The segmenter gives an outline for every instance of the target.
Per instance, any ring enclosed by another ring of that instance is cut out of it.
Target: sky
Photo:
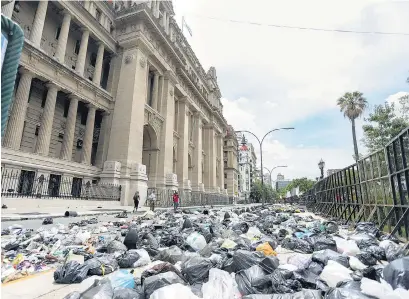
[[[339,0],[335,1],[327,0],[255,0],[251,1],[233,0],[173,0],[177,20],[180,25],[183,15],[192,32],[192,37],[185,31],[185,35],[205,70],[215,66],[222,96],[223,112],[228,122],[237,130],[250,130],[260,138],[271,129],[294,126],[295,130],[279,131],[268,135],[263,144],[263,166],[270,169],[278,165],[289,166],[278,170],[287,178],[307,177],[313,179],[319,176],[318,162],[322,158],[326,164],[325,169],[340,169],[353,163],[353,147],[350,121],[345,119],[336,104],[336,100],[348,91],[362,91],[369,102],[369,111],[376,105],[387,101],[396,103],[398,96],[408,93],[409,87],[405,80],[409,77],[409,1]],[[267,24],[374,32],[399,32],[407,35],[383,35],[314,31],[271,27]],[[364,118],[357,121],[357,137],[362,140]],[[359,142],[360,153],[366,154],[365,146]],[[253,143],[255,138],[248,134],[248,140]],[[226,20],[237,20],[245,23],[230,22]],[[277,169],[273,174],[273,179],[278,174]],[[248,23],[258,23],[263,25],[252,25]]]

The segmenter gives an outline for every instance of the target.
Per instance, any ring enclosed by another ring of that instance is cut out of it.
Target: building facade
[[[245,200],[249,199],[252,184],[253,184],[257,174],[256,171],[256,155],[254,150],[254,146],[250,143],[248,143],[245,137],[242,133],[237,133],[237,141],[239,145],[239,151],[238,149],[239,156],[238,161],[239,159],[239,190],[240,198]]]
[[[226,133],[224,140],[224,154],[223,158],[224,166],[224,179],[225,183],[224,187],[227,191],[230,201],[238,199],[239,195],[239,190],[238,183],[239,179],[238,160],[238,146],[237,137],[235,132],[232,126],[229,126]]]
[[[145,200],[148,188],[226,194],[224,186],[223,141],[227,126],[220,99],[221,95],[214,66],[205,72],[174,19],[172,1],[151,1],[141,2],[123,1],[108,2],[102,1],[13,1],[2,8],[3,12],[17,22],[24,31],[25,39],[13,101],[2,146],[2,169],[11,169],[31,179],[40,175],[67,182],[72,188],[66,192],[72,195],[75,186],[112,184],[121,186],[121,204],[131,204],[133,194],[139,190],[142,204]]]
[[[283,174],[279,173],[278,175],[277,173],[277,178],[275,183],[275,187],[276,191],[278,191],[287,187],[291,182],[291,180],[286,180]]]

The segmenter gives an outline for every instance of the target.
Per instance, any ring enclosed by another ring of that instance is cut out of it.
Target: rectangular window
[[[224,178],[227,179],[227,173],[224,173]]]
[[[76,40],[76,41],[74,49],[74,53],[78,55],[79,53],[81,41],[80,40]]]
[[[224,146],[227,146],[227,141],[224,141]]]
[[[48,91],[46,87],[43,91],[42,96],[42,100],[41,107],[44,108],[45,106],[46,101],[47,97],[47,96]]]
[[[55,38],[57,41],[59,39],[61,28],[61,26],[59,26],[56,31]]]
[[[227,189],[227,184],[224,184],[224,189]]]
[[[68,115],[69,107],[70,103],[69,99],[66,98],[64,102],[64,110],[63,117],[65,117],[65,119]]]

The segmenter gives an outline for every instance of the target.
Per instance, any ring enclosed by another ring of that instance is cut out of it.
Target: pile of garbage
[[[91,230],[87,221],[72,224],[68,227],[59,226],[48,230],[42,228],[36,232],[13,226],[4,234],[12,237],[3,247],[2,281],[9,281],[23,269],[29,272],[30,267],[55,267],[54,278],[55,283],[66,284],[80,283],[91,276],[100,276],[88,290],[68,294],[65,299],[127,299],[196,299],[201,298],[242,299],[341,299],[345,298],[364,299],[405,299],[409,298],[409,268],[408,245],[400,242],[396,237],[380,232],[373,223],[365,222],[358,223],[353,231],[333,221],[322,220],[293,206],[274,205],[265,207],[211,209],[150,212],[139,218],[123,219],[113,222],[101,222]],[[7,271],[15,273],[3,275]]]

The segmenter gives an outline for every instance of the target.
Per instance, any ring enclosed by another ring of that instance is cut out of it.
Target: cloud
[[[253,2],[237,0],[176,0],[175,7],[178,22],[183,14],[193,32],[193,37],[186,36],[205,69],[215,65],[223,98],[224,116],[237,129],[250,130],[260,136],[272,128],[291,126],[304,119],[309,124],[321,121],[318,131],[297,130],[272,136],[266,140],[265,165],[277,165],[286,161],[290,167],[283,172],[292,177],[306,175],[315,177],[318,161],[322,157],[330,168],[342,168],[353,162],[352,140],[350,123],[339,115],[338,123],[320,120],[319,116],[338,110],[335,100],[348,91],[360,90],[367,96],[371,106],[381,102],[389,95],[408,88],[405,81],[408,76],[409,66],[401,62],[409,61],[409,36],[336,33],[277,28],[211,20],[202,16],[210,16],[225,19],[294,26],[366,31],[381,31],[396,32],[409,31],[409,1],[346,0],[342,1],[312,0],[308,1],[294,0],[282,1],[266,0]],[[346,141],[340,146],[328,146],[323,143],[339,138]],[[325,135],[326,139],[312,138],[309,144],[306,135]],[[292,136],[292,146],[286,144],[287,136]],[[363,136],[358,127],[358,140]],[[303,147],[296,146],[302,141]]]
[[[402,105],[400,102],[400,99],[405,96],[408,95],[409,95],[409,92],[406,92],[403,91],[399,92],[389,96],[386,100],[386,102],[390,104],[394,104],[395,106],[396,115],[401,116],[402,116],[402,113],[400,109],[401,109]]]

